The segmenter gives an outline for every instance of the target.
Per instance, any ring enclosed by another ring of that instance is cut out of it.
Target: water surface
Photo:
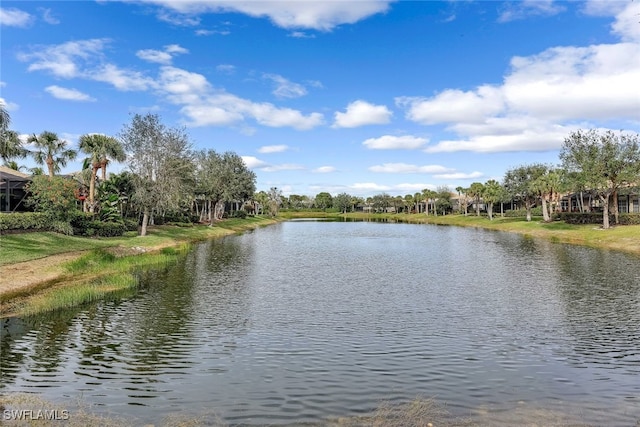
[[[367,414],[383,400],[401,404],[421,395],[445,403],[450,412],[494,425],[511,425],[527,414],[560,413],[596,425],[634,425],[640,417],[640,259],[624,254],[534,240],[518,235],[463,228],[363,222],[290,221],[244,234],[198,244],[181,263],[165,272],[148,275],[138,295],[120,301],[106,301],[68,312],[43,317],[5,321],[2,329],[0,386],[2,391],[36,392],[58,403],[81,398],[97,410],[153,423],[170,413],[214,411],[228,423],[277,424],[321,421],[331,417]]]

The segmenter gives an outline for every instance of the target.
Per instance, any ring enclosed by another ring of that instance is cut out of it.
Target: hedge
[[[559,219],[570,224],[602,224],[603,220],[603,214],[595,212],[579,213],[574,213],[564,212],[559,214]],[[640,225],[640,214],[636,213],[621,213],[619,216],[619,225]],[[615,218],[613,214],[609,214],[609,221],[611,225],[615,225]]]
[[[13,231],[42,231],[49,230],[50,220],[46,214],[41,212],[27,212],[23,213],[16,213],[0,214],[0,232]]]

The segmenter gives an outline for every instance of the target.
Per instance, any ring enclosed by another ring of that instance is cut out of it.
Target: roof
[[[31,181],[31,175],[26,174],[4,166],[0,166],[0,189],[3,190],[7,188],[7,183],[9,183],[9,187],[14,188],[22,188],[26,182]]]

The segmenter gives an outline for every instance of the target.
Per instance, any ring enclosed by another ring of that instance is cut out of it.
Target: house
[[[26,195],[25,186],[31,179],[31,175],[25,174],[16,170],[4,166],[0,166],[0,212],[13,212],[17,210],[25,210],[23,202]]]

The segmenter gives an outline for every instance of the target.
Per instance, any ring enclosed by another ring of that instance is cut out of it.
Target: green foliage
[[[315,207],[319,209],[325,209],[333,207],[333,198],[330,193],[326,192],[320,192],[322,193],[318,193],[315,197]]]
[[[527,210],[525,209],[513,209],[511,210],[505,210],[504,213],[504,217],[512,218],[525,217],[527,216]],[[542,216],[542,208],[540,207],[535,207],[531,209],[531,215],[534,216]]]
[[[123,221],[113,222],[92,221],[89,225],[87,232],[89,232],[89,230],[93,230],[96,236],[103,237],[115,237],[124,235],[125,231],[127,231],[126,227]]]
[[[33,206],[35,211],[46,213],[51,218],[55,220],[68,221],[74,212],[78,210],[76,198],[74,193],[78,186],[77,182],[73,180],[60,177],[35,176],[30,183],[26,184],[26,189],[30,194],[25,203],[28,206]]]
[[[602,213],[592,212],[578,213],[580,212],[564,212],[558,214],[559,219],[569,224],[602,224]],[[620,225],[640,225],[640,214],[627,214],[619,214],[619,221]],[[614,218],[612,213],[609,218],[610,222],[613,222]]]
[[[230,217],[233,218],[239,218],[243,219],[247,217],[247,212],[243,210],[237,210],[232,213]]]
[[[37,231],[48,230],[49,222],[49,218],[47,214],[39,212],[28,212],[26,213],[20,213],[0,214],[0,232],[13,231]]]
[[[346,212],[351,210],[353,205],[353,197],[348,194],[343,192],[337,195],[333,200],[333,206],[337,211],[342,212]],[[317,202],[317,197],[316,200]]]

